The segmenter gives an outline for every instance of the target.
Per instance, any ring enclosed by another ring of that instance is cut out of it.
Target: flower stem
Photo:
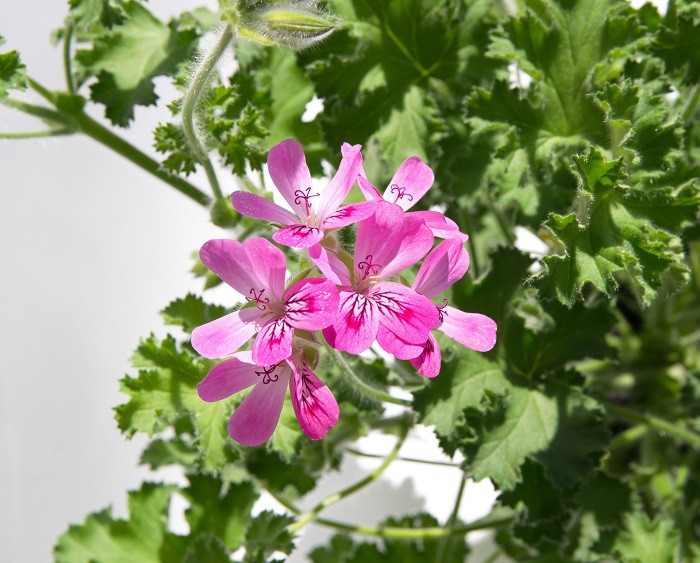
[[[395,446],[379,467],[363,479],[341,491],[330,496],[319,503],[310,511],[300,516],[296,523],[290,526],[290,531],[296,532],[310,522],[314,520],[321,511],[337,503],[348,496],[377,480],[398,455],[398,453],[404,442],[408,433],[409,426],[407,424],[403,426],[401,433]]]
[[[182,125],[185,137],[191,149],[204,169],[211,185],[214,196],[218,199],[222,197],[221,189],[212,164],[205,148],[198,135],[195,115],[200,99],[208,84],[212,73],[218,61],[233,39],[233,30],[227,23],[221,32],[213,48],[199,64],[189,84],[184,96],[182,107]]]
[[[621,419],[646,425],[646,426],[676,437],[682,440],[695,448],[700,448],[700,435],[690,430],[658,417],[638,412],[622,406],[608,403],[604,405],[607,411],[610,415]]]
[[[71,49],[74,25],[72,19],[69,18],[64,28],[63,45],[63,57],[64,71],[67,90],[71,94],[75,94],[76,90],[75,83],[72,71],[71,56]]]
[[[371,386],[359,377],[347,362],[340,351],[336,350],[325,342],[324,346],[338,368],[346,375],[348,379],[353,385],[357,389],[362,393],[381,402],[387,402],[404,406],[412,406],[412,401],[394,397],[386,393]]]
[[[73,133],[73,131],[67,128],[58,128],[56,129],[50,129],[42,131],[24,132],[0,132],[0,139],[22,139],[43,138],[55,136],[69,135]]]
[[[459,510],[462,500],[466,484],[467,478],[466,472],[463,472],[451,515],[450,516],[447,523],[447,528],[453,528],[457,519]],[[448,536],[441,539],[436,556],[436,563],[442,563],[445,557],[445,555],[452,542]]]
[[[447,467],[460,468],[460,465],[456,463],[432,460],[426,460],[417,458],[398,456],[395,460],[400,461]],[[371,458],[383,458],[384,456],[377,454],[367,453],[351,448],[347,448],[345,451],[355,456]]]

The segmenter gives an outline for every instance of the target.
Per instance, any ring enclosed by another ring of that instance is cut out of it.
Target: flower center
[[[406,187],[401,187],[396,184],[392,184],[390,187],[390,193],[396,193],[396,198],[394,203],[396,203],[401,199],[405,198],[409,201],[413,201],[413,197],[410,193],[406,193]]]
[[[366,256],[365,260],[358,264],[358,269],[363,272],[362,281],[369,277],[376,277],[380,268],[382,268],[381,264],[373,262],[373,257],[371,254]]]
[[[266,385],[272,382],[278,382],[279,375],[275,371],[278,364],[274,365],[268,366],[263,367],[262,371],[255,371],[256,375],[263,378],[261,382]]]
[[[437,305],[438,312],[439,316],[439,322],[443,322],[443,318],[447,315],[447,312],[443,310],[445,309],[449,302],[447,298],[446,298],[442,300],[442,305]]]
[[[296,205],[300,205],[302,200],[304,201],[305,208],[307,216],[310,214],[310,210],[312,206],[309,198],[321,196],[319,193],[311,194],[311,187],[309,187],[305,190],[296,190],[294,193],[295,197],[294,201]]]
[[[267,306],[270,302],[270,298],[263,296],[265,289],[261,289],[259,293],[256,292],[255,288],[251,288],[250,293],[254,297],[246,297],[246,301],[251,302],[255,302],[257,309],[263,311],[267,309]]]

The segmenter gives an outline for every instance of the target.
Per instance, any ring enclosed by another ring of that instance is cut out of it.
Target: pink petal
[[[278,373],[277,380],[266,383],[261,382],[257,384],[232,415],[228,424],[228,431],[231,438],[240,444],[251,447],[261,445],[271,437],[278,423],[284,402],[290,371],[286,365]]]
[[[275,146],[270,150],[267,162],[270,175],[276,187],[299,218],[304,219],[309,215],[307,205],[313,202],[312,182],[302,146],[299,142],[293,139],[288,139]]]
[[[227,357],[234,353],[256,333],[262,324],[260,318],[263,312],[254,307],[240,310],[196,328],[192,333],[191,344],[198,353],[207,358],[212,359]]]
[[[263,238],[253,238],[245,240],[243,244],[253,272],[260,282],[262,288],[264,288],[273,296],[278,300],[282,300],[284,289],[286,270],[286,258],[283,252],[267,240]]]
[[[299,358],[290,364],[292,368],[292,374],[289,383],[293,408],[300,425],[305,434],[312,440],[319,440],[325,436],[330,428],[334,427],[338,421],[339,415],[339,408],[336,400],[331,392],[309,368],[304,358]]]
[[[346,151],[342,158],[340,165],[336,173],[326,188],[321,195],[316,214],[321,222],[334,213],[340,207],[356,180],[362,164],[361,145],[355,145]]]
[[[384,194],[384,199],[400,206],[403,210],[407,210],[415,204],[428,190],[432,185],[434,181],[434,175],[432,169],[417,156],[413,156],[405,160],[396,172]]]
[[[245,216],[286,225],[297,223],[299,219],[289,211],[278,205],[258,195],[241,191],[236,191],[231,194],[231,201],[234,208],[237,212]]]
[[[350,156],[351,150],[361,150],[363,145],[358,144],[354,145],[350,145],[348,142],[343,142],[341,146],[341,156],[343,157]],[[365,171],[362,163],[361,162],[358,172],[358,180],[360,177],[366,179]]]
[[[442,323],[436,328],[457,342],[471,349],[481,352],[485,352],[490,350],[494,347],[496,340],[497,324],[490,318],[481,314],[463,312],[450,306],[446,306],[442,311]]]
[[[197,385],[197,391],[200,398],[207,402],[213,402],[225,399],[230,396],[258,383],[259,377],[256,371],[261,369],[257,366],[247,363],[236,357],[221,362],[212,368],[207,375],[204,380]]]
[[[286,290],[284,295],[285,317],[288,324],[295,328],[311,331],[319,330],[331,325],[338,315],[339,294],[334,284],[330,280],[319,278],[308,278],[297,282]]]
[[[380,273],[381,278],[385,279],[391,276],[399,273],[418,262],[432,248],[434,241],[434,236],[421,219],[404,215],[403,225],[398,245],[395,249],[390,261],[384,263],[384,266]]]
[[[240,294],[247,296],[251,288],[264,289],[259,287],[260,282],[254,273],[244,246],[238,241],[226,239],[214,239],[206,242],[202,247],[199,254],[201,262],[216,275]]]
[[[434,378],[439,374],[441,367],[441,355],[438,343],[434,336],[430,334],[423,351],[418,357],[410,360],[414,368],[425,377],[430,378]]]
[[[380,323],[377,335],[377,342],[383,350],[401,360],[407,360],[415,358],[423,352],[424,346],[419,344],[410,344],[402,339],[390,330]]]
[[[272,319],[265,324],[258,334],[254,342],[252,349],[252,356],[253,360],[257,365],[264,366],[276,364],[290,357],[292,353],[292,346],[294,330],[286,321],[284,317]]]
[[[395,256],[401,243],[404,218],[403,213],[399,207],[387,202],[377,202],[376,213],[360,223],[356,240],[354,262],[355,278],[356,282],[368,276],[383,276],[382,270]]]
[[[368,349],[376,338],[379,322],[376,305],[372,300],[354,291],[344,291],[340,290],[340,306],[337,321],[322,331],[329,345],[339,350],[343,350],[351,353],[358,354]]]
[[[432,299],[446,290],[463,277],[469,266],[469,254],[463,247],[461,242],[456,239],[450,239],[442,242],[430,252],[423,262],[413,283],[412,288],[418,293]]]
[[[327,278],[336,285],[343,286],[351,286],[350,272],[347,266],[340,259],[327,249],[318,243],[309,249],[309,255],[312,261],[321,272]]]
[[[368,201],[381,201],[384,199],[379,192],[377,188],[373,185],[361,174],[357,179],[360,189],[365,196]]]
[[[284,227],[276,231],[272,237],[277,243],[294,248],[308,248],[321,241],[323,237],[323,231],[317,228],[299,224]]]
[[[341,207],[323,221],[322,228],[325,230],[337,229],[363,220],[370,216],[375,212],[376,206],[376,202],[372,201],[366,201]]]
[[[372,287],[368,293],[368,297],[376,304],[380,323],[410,344],[423,344],[427,339],[430,332],[439,321],[438,308],[427,298],[396,282],[382,282]]]
[[[467,241],[469,237],[465,234],[461,233],[458,226],[455,222],[438,211],[427,210],[425,211],[415,211],[405,214],[408,216],[413,216],[421,218],[432,232],[435,237],[446,239],[458,239],[463,243]]]

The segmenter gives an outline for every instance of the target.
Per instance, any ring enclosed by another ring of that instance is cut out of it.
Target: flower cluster
[[[359,355],[375,343],[398,359],[409,360],[422,376],[437,377],[441,364],[440,349],[432,331],[437,329],[460,344],[478,351],[488,351],[495,345],[496,323],[484,315],[463,312],[448,305],[447,299],[433,301],[466,273],[470,258],[462,243],[467,239],[455,223],[436,211],[408,211],[430,188],[434,180],[433,171],[418,157],[408,158],[397,171],[383,195],[368,181],[362,165],[361,146],[344,144],[338,171],[324,190],[315,194],[301,144],[291,139],[278,144],[269,152],[268,165],[272,180],[292,211],[255,194],[238,191],[231,195],[232,204],[239,213],[279,225],[272,238],[276,243],[305,251],[322,277],[302,278],[285,288],[286,264],[285,253],[264,238],[208,241],[200,251],[201,260],[210,270],[244,297],[248,306],[193,330],[192,346],[207,359],[229,358],[215,366],[197,388],[204,401],[217,401],[254,386],[229,421],[229,434],[235,441],[250,446],[262,444],[272,435],[279,419],[289,384],[293,409],[305,434],[312,439],[321,439],[338,420],[339,407],[331,392],[312,371],[318,358],[315,352],[322,340],[335,349]],[[353,255],[341,248],[332,231],[359,222]],[[343,206],[344,200],[356,182],[368,201]],[[425,257],[411,286],[394,280]],[[254,336],[251,351],[238,351]],[[434,247],[436,237],[444,240]]]

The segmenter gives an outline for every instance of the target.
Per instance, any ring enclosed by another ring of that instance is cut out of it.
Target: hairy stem
[[[65,78],[67,90],[71,94],[75,94],[76,90],[75,83],[72,71],[71,54],[71,49],[74,25],[72,19],[69,19],[66,24],[64,29],[63,44],[63,61]]]
[[[218,61],[233,39],[233,30],[227,23],[221,32],[213,48],[198,65],[185,93],[182,106],[182,125],[185,137],[191,149],[204,169],[211,185],[214,195],[218,199],[222,197],[221,189],[212,164],[205,148],[198,135],[195,115],[200,99],[208,84],[212,73]]]
[[[688,429],[658,417],[638,412],[625,407],[608,403],[604,405],[610,415],[621,419],[642,424],[659,431],[678,438],[687,443],[695,448],[700,448],[700,435]]]
[[[399,461],[439,466],[455,468],[460,468],[460,465],[456,463],[432,460],[428,460],[410,457],[397,456],[396,460]],[[345,451],[355,456],[371,458],[383,458],[383,455],[363,452],[352,448],[347,448]]]

